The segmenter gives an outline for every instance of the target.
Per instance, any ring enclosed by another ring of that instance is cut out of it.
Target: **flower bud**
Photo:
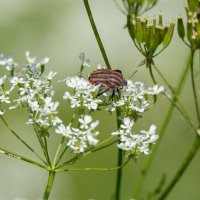
[[[163,41],[163,45],[165,49],[170,43],[172,38],[175,25],[175,24],[173,21],[169,26],[167,31],[165,35]]]
[[[163,22],[162,17],[163,16],[161,12],[160,12],[158,16],[159,18],[159,23],[158,21],[159,26],[163,26]]]
[[[137,29],[136,34],[136,39],[139,43],[143,42],[142,39],[143,39],[142,35],[143,37],[142,29],[141,20],[142,19],[138,18],[136,20],[136,31]]]
[[[193,42],[191,40],[192,34],[193,30],[192,32],[193,27],[192,26],[192,22],[193,21],[189,20],[187,22],[187,37],[189,42]]]
[[[132,16],[131,15],[127,15],[127,26],[129,34],[134,41],[135,37],[135,28],[134,24],[135,22]]]
[[[177,20],[178,22],[177,28],[178,34],[181,39],[184,39],[185,35],[185,31],[182,17],[180,15]]]

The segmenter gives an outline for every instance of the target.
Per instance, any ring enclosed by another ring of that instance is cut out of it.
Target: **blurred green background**
[[[0,53],[12,55],[16,61],[23,64],[24,60],[24,53],[27,49],[39,58],[47,54],[52,58],[46,68],[47,71],[51,70],[59,72],[55,79],[59,80],[75,74],[79,71],[80,63],[78,56],[80,52],[85,52],[94,67],[98,64],[105,66],[89,23],[82,0],[0,0]],[[98,29],[113,68],[122,70],[125,77],[130,77],[137,65],[143,58],[136,50],[124,26],[126,22],[126,18],[117,8],[112,0],[92,0],[91,6]],[[195,135],[179,113],[175,111],[170,122],[143,189],[144,196],[157,186],[163,174],[167,174],[167,181],[171,178],[191,146]],[[110,200],[115,191],[116,171],[98,172],[91,172],[81,172],[61,173],[57,175],[50,199],[55,200]],[[47,172],[34,166],[0,154],[0,200],[12,200],[17,198],[34,200],[42,197],[47,179]],[[176,30],[172,42],[173,43],[154,61],[174,87],[181,71],[185,65],[187,59],[188,49],[177,36]],[[166,200],[199,200],[200,175],[199,170],[200,159],[198,153],[184,175],[170,194]],[[32,128],[24,123],[27,119],[27,114],[20,109],[16,111],[11,111],[5,116],[12,128],[36,149],[40,150]],[[117,152],[114,146],[80,160],[74,167],[109,167],[116,166]],[[122,190],[122,200],[132,199],[135,184],[139,175],[139,171],[146,157],[141,157],[136,164],[133,160],[123,169]],[[150,109],[137,124],[136,129],[146,129],[153,123],[157,124],[159,130],[169,104],[161,95],[155,106]],[[165,21],[175,20],[178,14],[184,14],[184,0],[160,0],[156,6],[146,14],[152,16],[162,10]],[[12,136],[0,121],[0,146],[28,157],[34,158],[31,153]],[[94,116],[101,121],[100,130],[104,138],[112,132],[116,130],[115,115],[110,116],[106,111]],[[55,81],[56,99],[61,102],[60,109],[61,118],[67,123],[70,119],[73,111],[66,109],[62,97],[65,87]],[[189,78],[185,84],[181,97],[194,119],[195,115]],[[136,80],[145,80],[152,85],[148,72],[145,68],[141,68],[137,74],[131,79]],[[52,131],[50,140],[51,152],[54,156],[55,149],[61,138]],[[92,67],[87,72],[96,69]]]

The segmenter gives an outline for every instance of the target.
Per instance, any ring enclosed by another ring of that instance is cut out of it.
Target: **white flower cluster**
[[[10,106],[10,109],[13,109],[21,105],[21,106],[29,111],[29,117],[28,124],[32,124],[38,128],[44,130],[46,130],[52,126],[56,126],[57,124],[62,122],[57,116],[57,108],[59,103],[52,100],[53,94],[54,96],[54,91],[51,84],[52,79],[56,74],[55,72],[51,72],[46,76],[42,76],[44,69],[44,65],[50,61],[48,57],[43,58],[40,62],[36,62],[36,58],[31,56],[29,52],[26,52],[26,58],[28,62],[25,66],[19,66],[18,64],[14,63],[12,59],[9,59],[9,63],[5,57],[1,56],[0,64],[6,66],[6,69],[11,73],[7,76],[5,76],[0,79],[0,102],[4,102],[9,103],[15,102],[15,106]],[[9,92],[16,90],[19,96],[11,102],[5,95],[11,93]],[[6,77],[10,85],[10,90],[5,92],[2,88],[4,88],[4,81]]]
[[[137,134],[132,132],[132,128],[134,124],[134,122],[132,118],[126,117],[123,121],[120,128],[117,132],[113,132],[112,135],[119,135],[120,137],[120,142],[117,146],[121,149],[129,152],[132,154],[138,155],[139,154],[146,154],[146,155],[150,153],[150,149],[151,145],[155,143],[155,142],[158,138],[158,136],[156,133],[156,127],[154,124],[150,126],[149,131],[141,130],[139,134],[138,132]]]
[[[87,147],[92,145],[92,146],[97,144],[98,142],[98,141],[95,137],[100,133],[97,131],[95,131],[95,129],[99,123],[99,121],[96,121],[92,122],[92,117],[88,115],[83,115],[78,119],[80,126],[79,124],[79,128],[75,128],[70,125],[66,126],[65,126],[62,124],[60,124],[56,130],[55,129],[56,133],[63,135],[67,140],[67,146],[72,149],[74,153],[80,153],[84,152]]]
[[[108,108],[110,111],[114,111],[116,108],[117,107],[122,107],[125,112],[130,114],[134,112],[138,112],[141,113],[148,109],[149,105],[150,105],[150,101],[149,97],[155,95],[159,94],[160,92],[164,91],[164,87],[162,86],[155,85],[152,87],[147,87],[144,82],[137,82],[133,83],[131,80],[127,80],[127,86],[122,89],[121,92],[122,93],[121,97],[118,101],[114,102],[112,102],[112,105]]]
[[[84,78],[77,76],[73,77],[70,77],[66,79],[66,84],[69,88],[73,88],[73,90],[72,94],[68,92],[65,92],[63,97],[64,99],[68,99],[70,102],[71,108],[79,108],[92,110],[96,110],[98,107],[98,106],[102,101],[98,98],[95,97],[99,89],[99,86],[95,86],[89,83],[89,81],[84,79]]]

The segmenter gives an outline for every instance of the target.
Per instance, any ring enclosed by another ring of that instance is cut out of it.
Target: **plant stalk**
[[[49,173],[48,180],[45,192],[43,198],[43,200],[48,200],[49,198],[50,192],[51,192],[55,177],[55,173],[57,172],[53,171],[50,170]]]
[[[198,123],[198,127],[200,127],[200,114],[197,95],[196,88],[196,86],[194,78],[195,74],[194,76],[194,58],[195,50],[191,50],[191,55],[192,57],[190,67],[191,73],[191,77],[192,87],[194,99],[195,105],[196,114]]]
[[[117,171],[117,179],[115,193],[116,200],[120,200],[120,194],[121,190],[120,192],[121,186],[122,172],[122,168],[119,168]],[[121,149],[118,149],[118,166],[121,166],[123,162],[123,153]],[[121,124],[121,120],[118,119],[118,116],[120,116],[120,112],[119,109],[116,110],[117,114],[116,112],[117,116],[117,129],[119,129]]]
[[[96,26],[93,18],[91,10],[89,5],[88,0],[83,0],[85,7],[85,8],[87,12],[88,18],[89,16],[90,23],[92,27],[94,34],[98,44],[102,55],[106,65],[108,69],[111,69],[111,65],[110,64],[107,56],[103,45],[100,37]]]

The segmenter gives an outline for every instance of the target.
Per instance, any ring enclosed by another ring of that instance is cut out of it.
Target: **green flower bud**
[[[187,23],[187,37],[189,42],[191,43],[192,42],[191,38],[192,40],[193,29],[192,24],[192,20],[188,20]]]
[[[134,24],[135,22],[132,16],[131,15],[127,15],[127,26],[129,34],[134,41],[135,37],[135,33],[136,35],[135,30],[135,25]]]
[[[163,16],[161,12],[160,12],[158,16],[159,18],[159,23],[158,21],[159,26],[163,26],[163,22],[162,17]]]
[[[141,20],[142,19],[138,18],[136,20],[136,39],[139,43],[143,42],[142,38],[143,39],[142,27],[141,22]]]
[[[168,29],[165,35],[163,41],[163,45],[165,49],[170,43],[172,38],[175,25],[175,24],[173,21],[168,28]]]
[[[198,20],[196,19],[194,22],[196,30],[198,34],[198,37],[200,37],[200,24]]]
[[[177,20],[178,22],[177,28],[178,34],[181,39],[184,39],[185,35],[185,31],[182,17],[180,15]]]

